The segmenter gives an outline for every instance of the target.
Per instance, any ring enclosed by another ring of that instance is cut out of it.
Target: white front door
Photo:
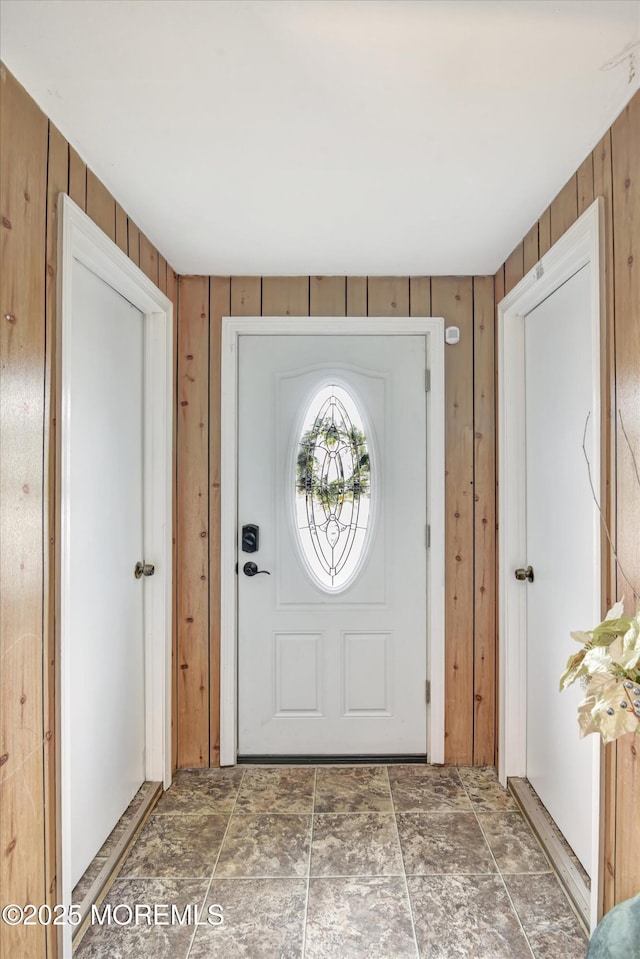
[[[426,755],[427,589],[426,335],[243,335],[239,336],[238,441],[238,751],[240,755]]]
[[[527,666],[526,761],[527,777],[585,868],[591,873],[593,752],[593,740],[579,740],[576,710],[584,691],[574,686],[560,694],[558,684],[568,656],[578,650],[569,632],[593,627],[593,569],[598,547],[595,539],[594,510],[582,442],[587,416],[599,417],[593,409],[593,368],[590,297],[590,266],[585,266],[525,317],[526,391],[526,479],[527,563],[533,567],[534,582],[521,584],[527,591]]]
[[[135,562],[143,559],[143,314],[86,267],[74,259],[72,316],[73,330],[69,351],[68,476],[69,487],[68,544],[66,575],[69,586],[69,694],[68,711],[70,778],[71,883],[76,884],[144,780],[145,717],[144,710],[143,579],[134,579]]]

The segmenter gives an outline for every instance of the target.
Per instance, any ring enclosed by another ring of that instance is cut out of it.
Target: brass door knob
[[[515,578],[519,581],[523,581],[534,582],[534,571],[531,565],[526,568],[519,568],[515,570]]]
[[[149,577],[154,575],[155,571],[155,566],[152,564],[146,564],[140,561],[138,561],[135,566],[134,573],[135,578],[139,579],[143,576]]]

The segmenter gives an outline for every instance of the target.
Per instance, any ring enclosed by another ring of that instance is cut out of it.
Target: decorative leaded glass
[[[354,400],[345,389],[337,385],[330,385],[317,392],[310,403],[298,443],[296,466],[296,511],[298,531],[304,557],[312,574],[326,590],[339,590],[354,574],[363,556],[370,513],[371,485],[371,470],[370,455],[361,415]]]

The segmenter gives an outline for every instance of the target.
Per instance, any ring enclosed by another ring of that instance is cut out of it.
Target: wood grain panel
[[[58,268],[57,247],[59,194],[68,192],[69,166],[69,148],[66,140],[54,125],[50,123],[47,176],[45,339],[45,370],[44,505],[45,566],[44,575],[44,654],[43,658],[44,734],[44,747],[45,883],[47,902],[52,907],[58,902],[56,874],[56,697],[55,666],[56,634],[55,627],[57,554],[56,531],[56,390],[56,320]],[[57,935],[56,928],[50,925],[47,929],[47,946],[49,956],[54,954]]]
[[[136,265],[140,266],[140,232],[135,223],[129,218],[128,221],[128,253],[129,257]]]
[[[616,462],[615,359],[614,259],[613,238],[613,197],[611,151],[611,132],[607,132],[593,152],[594,194],[604,198],[604,265],[605,315],[601,324],[601,462],[602,468],[601,473],[602,507],[613,536],[615,536],[616,514],[615,491]],[[602,554],[605,577],[603,589],[603,609],[609,609],[617,597],[616,569],[608,546],[603,536]]]
[[[524,244],[520,243],[514,250],[507,259],[505,263],[505,294],[510,292],[524,276]]]
[[[550,208],[547,208],[538,220],[539,236],[539,256],[540,258],[551,248],[551,217]]]
[[[555,243],[577,219],[577,176],[574,174],[565,185],[550,205],[550,218],[551,244]]]
[[[209,281],[207,277],[181,277],[179,281],[178,372],[178,430],[177,434],[178,466],[177,507],[179,517],[177,543],[178,606],[177,614],[178,682],[178,766],[183,767],[209,766],[210,681],[209,676],[209,334]]]
[[[362,276],[356,277],[347,277],[347,316],[367,316],[367,278]]]
[[[593,155],[591,152],[580,166],[576,174],[577,180],[577,213],[579,217],[593,202],[594,198],[594,168]]]
[[[410,316],[429,317],[432,315],[431,310],[431,279],[428,277],[410,277]]]
[[[82,210],[86,210],[87,167],[75,150],[69,145],[69,196]]]
[[[178,314],[177,277],[172,268],[167,267],[167,287],[166,292],[173,305],[173,360],[174,382],[174,410],[172,451],[173,455],[172,482],[172,640],[171,709],[171,755],[172,769],[176,769],[178,748],[177,683],[178,666],[177,645],[177,606],[178,584],[177,541],[178,516],[177,511],[177,434],[178,412],[177,394],[178,372],[177,368],[178,348]]]
[[[45,903],[45,881],[43,747],[43,448],[45,352],[45,244],[48,120],[9,72],[0,65],[0,111],[3,135],[0,139],[0,252],[2,264],[0,283],[0,457],[2,464],[0,487],[2,506],[0,524],[0,659],[2,663],[2,699],[0,709],[0,786],[2,793],[0,880],[3,902]],[[34,959],[45,956],[46,942],[45,926],[10,926],[0,921],[0,955]]]
[[[459,344],[446,350],[445,387],[446,420],[445,493],[445,591],[446,670],[445,711],[445,762],[468,764],[473,762],[473,691],[474,675],[473,650],[474,504],[473,500],[474,458],[473,419],[473,310],[472,279],[467,277],[432,277],[432,307],[434,315],[444,317],[447,325],[457,325],[462,335]]]
[[[115,209],[115,241],[118,246],[124,253],[128,253],[128,219],[126,214],[120,204],[116,202]]]
[[[310,281],[310,316],[346,316],[346,276],[311,276]]]
[[[498,307],[505,294],[504,264],[498,270],[494,278],[495,320],[494,369],[494,380],[496,421],[495,425],[496,433],[496,509],[498,509],[499,499],[499,485],[500,451],[497,439],[499,397],[498,364],[497,356],[498,350]],[[499,725],[498,706],[498,692],[500,685],[499,634],[499,596],[500,558],[497,545],[498,541],[498,516],[496,515],[495,573],[496,583],[496,665],[495,677],[496,709],[495,726],[496,730],[495,753],[495,764],[497,768],[500,763],[498,729]]]
[[[614,275],[616,339],[615,344],[617,413],[617,552],[620,566],[640,598],[640,550],[637,545],[640,526],[640,482],[636,473],[640,459],[640,94],[636,95],[611,127],[615,269]],[[615,897],[620,901],[637,894],[640,889],[640,831],[638,827],[640,808],[640,759],[637,736],[629,734],[618,741],[617,761]],[[625,612],[634,614],[637,602],[618,570],[618,594],[625,597]]]
[[[160,255],[158,257],[158,287],[165,295],[167,291],[167,264],[166,259]]]
[[[262,316],[307,316],[309,312],[309,277],[270,277],[263,277],[262,284]]]
[[[368,277],[368,315],[372,317],[379,316],[409,316],[409,279],[405,277],[376,277]]]
[[[86,211],[91,218],[109,238],[115,241],[115,203],[114,199],[104,185],[88,167],[87,172],[87,188]]]
[[[139,236],[140,256],[140,267],[147,277],[157,286],[158,284],[158,252],[145,235],[141,231]]]
[[[473,373],[474,377],[474,696],[474,727],[473,760],[475,765],[493,764],[495,757],[495,724],[496,702],[495,676],[496,662],[496,590],[495,563],[496,545],[495,394],[494,277],[475,277],[473,281],[474,303]]]
[[[539,231],[538,222],[536,222],[526,235],[523,242],[523,262],[524,276],[536,264],[539,258]]]
[[[231,316],[260,316],[262,311],[262,277],[243,277],[231,277]]]
[[[221,572],[220,562],[221,534],[221,448],[220,440],[221,418],[221,345],[222,317],[231,315],[231,283],[229,277],[210,277],[210,353],[209,374],[210,396],[209,491],[210,609],[210,766],[220,766],[220,656]]]

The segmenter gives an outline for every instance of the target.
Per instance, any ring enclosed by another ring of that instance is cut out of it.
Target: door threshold
[[[320,754],[288,755],[268,754],[266,755],[238,755],[236,762],[240,765],[352,765],[362,764],[371,765],[379,764],[383,765],[404,764],[427,764],[428,760],[426,754],[373,754],[335,755]]]
[[[540,844],[577,916],[587,935],[590,936],[590,902],[591,894],[589,877],[537,795],[527,780],[523,778],[508,778],[508,787]]]

